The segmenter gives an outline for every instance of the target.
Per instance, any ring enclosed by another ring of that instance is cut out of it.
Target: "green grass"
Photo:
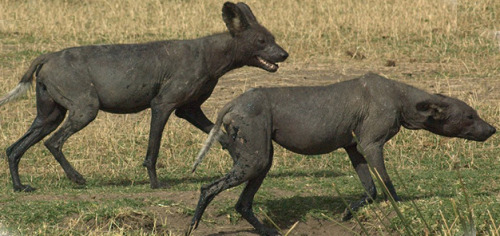
[[[9,230],[23,234],[38,233],[49,234],[65,228],[64,219],[81,219],[84,224],[94,230],[101,230],[121,213],[137,211],[149,216],[147,209],[161,202],[165,205],[173,203],[159,197],[131,198],[129,194],[155,192],[149,189],[144,169],[137,167],[134,172],[129,169],[119,170],[121,178],[95,174],[88,177],[88,186],[82,189],[68,182],[55,167],[55,173],[35,177],[23,173],[23,181],[41,188],[34,194],[12,193],[7,173],[0,176],[4,180],[1,188],[3,193],[0,204],[1,211],[0,221]],[[394,173],[390,173],[393,177],[396,188],[405,201],[397,204],[416,232],[423,232],[425,228],[409,201],[414,200],[436,235],[444,223],[440,211],[449,226],[457,218],[451,202],[456,201],[460,211],[463,215],[466,209],[464,195],[457,178],[458,170],[462,174],[474,215],[474,220],[477,231],[481,234],[487,234],[492,223],[488,211],[497,225],[500,218],[500,204],[498,197],[500,178],[496,172],[500,167],[499,163],[475,162],[475,168],[461,167],[457,170],[436,162],[420,162],[417,169],[392,161],[397,156],[387,155],[389,172],[397,167],[402,179],[395,179]],[[256,197],[254,209],[261,209],[283,228],[289,228],[297,221],[305,221],[310,217],[324,220],[323,214],[337,220],[344,209],[342,202],[332,187],[332,182],[339,188],[346,200],[357,199],[363,191],[355,174],[348,166],[347,156],[340,152],[336,152],[331,155],[327,155],[310,158],[299,156],[293,156],[286,159],[287,164],[281,163],[273,168]],[[196,176],[189,176],[189,163],[182,167],[167,167],[159,170],[160,179],[171,183],[173,188],[163,191],[191,191],[195,194],[200,185],[211,181],[221,175],[219,171],[204,164]],[[210,207],[216,210],[218,215],[229,215],[231,223],[240,221],[239,215],[233,209],[236,198],[217,200]],[[375,204],[362,209],[358,216],[365,222],[377,222],[373,212],[378,207],[390,212],[390,207],[386,202],[378,200]],[[93,199],[77,200],[75,196],[86,195],[108,195],[117,194],[111,199]],[[390,230],[402,232],[402,222],[396,217],[390,220]],[[194,202],[184,202],[184,209],[181,214],[188,216],[193,213]],[[47,195],[63,196],[68,200],[46,199]],[[279,152],[276,156],[278,163],[285,161]],[[448,156],[435,156],[435,160],[447,160]],[[18,197],[29,196],[31,200],[18,201]],[[105,232],[119,232],[120,225]],[[241,191],[240,187],[230,191],[237,195]],[[137,233],[139,229],[131,228],[125,231]],[[406,188],[402,189],[399,181],[405,181]],[[84,232],[76,230],[62,232],[71,233]],[[460,166],[470,160],[456,162]],[[23,163],[24,167],[38,163]],[[36,200],[37,193],[41,195],[42,200]],[[88,222],[98,221],[94,225]],[[318,162],[323,166],[318,169]],[[394,151],[389,148],[388,153]]]

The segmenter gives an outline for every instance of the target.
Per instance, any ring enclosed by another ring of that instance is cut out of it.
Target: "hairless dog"
[[[267,228],[255,217],[252,208],[253,198],[270,168],[273,160],[273,149],[272,140],[283,147],[299,154],[312,155],[329,153],[339,148],[345,148],[367,194],[363,198],[350,204],[350,209],[354,211],[375,199],[377,192],[369,170],[369,164],[378,172],[395,200],[400,200],[386,170],[383,157],[383,145],[399,131],[401,126],[410,129],[424,129],[436,134],[451,137],[456,137],[478,141],[484,141],[496,132],[495,128],[480,118],[475,110],[460,100],[442,95],[429,93],[405,84],[391,80],[375,74],[369,73],[359,78],[326,86],[306,87],[284,87],[251,89],[227,104],[219,113],[215,124],[193,167],[193,172],[215,139],[222,138],[229,141],[227,148],[234,162],[234,166],[226,176],[202,187],[198,204],[188,232],[196,228],[205,209],[219,192],[246,182],[247,183],[236,205],[236,210],[263,235],[273,235],[278,233],[274,230]],[[353,216],[347,208],[342,219],[347,220]],[[223,124],[227,134],[219,130]]]
[[[230,70],[244,66],[258,67],[270,72],[275,72],[278,68],[277,62],[285,61],[289,54],[277,44],[273,35],[257,21],[247,4],[226,2],[222,9],[222,17],[229,31],[193,40],[174,40],[153,42],[140,44],[93,45],[65,49],[61,51],[42,55],[34,60],[16,88],[0,100],[1,105],[25,93],[36,77],[37,116],[28,131],[16,142],[7,149],[9,167],[15,191],[34,191],[33,187],[21,183],[18,171],[18,164],[26,150],[52,132],[65,120],[62,126],[44,144],[60,164],[69,179],[78,184],[85,184],[85,179],[69,163],[62,152],[63,145],[70,136],[82,129],[95,119],[99,110],[115,113],[135,113],[151,107],[152,114],[147,152],[143,165],[147,168],[152,189],[160,186],[156,174],[156,163],[161,141],[162,132],[169,117],[174,110],[176,115],[186,120],[208,134],[214,124],[205,116],[200,107],[210,96],[220,77]]]

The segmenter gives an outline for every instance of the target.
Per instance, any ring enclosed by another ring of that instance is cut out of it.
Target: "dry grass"
[[[495,37],[500,21],[500,0],[471,1],[441,0],[435,1],[413,0],[357,1],[280,1],[265,1],[247,1],[259,21],[275,35],[277,40],[292,55],[276,74],[270,74],[254,68],[244,68],[224,76],[204,108],[208,116],[213,119],[216,111],[226,102],[251,87],[260,86],[330,84],[371,70],[427,90],[458,97],[475,107],[486,120],[500,128],[500,45]],[[164,1],[154,0],[132,1],[72,1],[0,0],[0,94],[4,94],[15,86],[33,58],[42,53],[73,46],[102,43],[131,43],[157,40],[194,38],[226,30],[221,18],[222,1]],[[89,181],[89,191],[117,191],[108,189],[108,185],[140,186],[136,191],[147,191],[147,173],[140,165],[145,154],[149,130],[149,110],[138,114],[116,115],[101,112],[96,120],[66,143],[64,150],[69,160]],[[458,162],[466,170],[480,170],[489,166],[498,167],[499,139],[497,135],[484,144],[437,137],[426,132],[405,131],[386,145],[389,169],[394,168],[407,173],[433,171],[439,172],[455,170]],[[159,159],[159,175],[165,180],[184,179],[203,140],[206,136],[184,121],[172,117],[166,127]],[[57,193],[71,189],[60,167],[43,145],[39,144],[29,150],[22,159],[20,171],[23,182],[34,182],[42,193]],[[33,92],[27,98],[0,108],[0,150],[4,150],[24,133],[34,119],[36,111]],[[302,159],[293,153],[277,148],[274,172],[331,170],[353,174],[347,159],[320,158]],[[214,148],[198,171],[201,176],[214,177],[224,173],[230,165],[228,154]],[[162,221],[148,218],[140,211],[118,207],[105,223],[84,230],[96,230],[92,234],[99,234],[113,222],[135,214],[149,221]],[[417,181],[412,193],[423,198],[418,200],[426,204],[447,200],[446,194],[453,195],[452,189],[434,199],[435,189]],[[489,201],[500,202],[494,192],[500,188],[496,183],[485,184],[481,181],[495,180],[496,176],[486,175],[470,180],[482,183],[474,191],[492,195]],[[0,167],[0,190],[12,198],[7,162],[1,162]],[[32,227],[38,232],[50,232],[58,227],[46,223]],[[174,191],[197,189],[200,183],[178,185]],[[333,190],[313,190],[313,195],[334,195]],[[129,228],[119,225],[111,234],[124,234]],[[306,175],[305,186],[317,184],[314,178]],[[68,221],[73,223],[90,213],[81,213]],[[480,197],[473,202],[473,206],[483,207]],[[394,61],[395,67],[384,66],[388,60]],[[491,209],[493,216],[500,216],[498,210]],[[436,177],[429,177],[430,181],[440,184]],[[351,190],[358,194],[361,189]]]
[[[500,4],[496,0],[474,1],[441,0],[437,1],[339,1],[328,0],[311,2],[291,1],[247,1],[263,25],[268,27],[297,60],[318,56],[337,57],[343,56],[346,50],[360,51],[369,58],[404,58],[436,60],[428,57],[438,57],[445,61],[454,57],[454,50],[460,48],[463,59],[474,61],[483,57],[467,50],[471,48],[492,48],[493,40],[492,32],[498,31],[498,11]],[[10,1],[2,0],[0,8],[0,31],[9,34],[16,33],[23,37],[32,37],[31,41],[18,45],[38,51],[55,50],[69,46],[92,43],[119,43],[176,38],[193,38],[225,30],[220,11],[223,1],[157,1],[153,0],[139,1]]]

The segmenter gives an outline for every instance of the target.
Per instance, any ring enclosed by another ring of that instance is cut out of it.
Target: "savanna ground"
[[[345,1],[247,1],[260,22],[274,34],[277,40],[291,55],[277,73],[271,74],[255,68],[241,68],[222,77],[212,96],[203,107],[208,117],[214,119],[217,110],[230,100],[251,87],[272,86],[320,85],[345,80],[372,71],[435,93],[441,93],[462,99],[476,109],[483,118],[498,128],[500,124],[500,28],[500,2],[495,0],[473,1],[442,0],[434,1]],[[39,189],[33,193],[13,193],[4,150],[25,133],[36,114],[33,90],[27,97],[0,108],[0,145],[2,160],[0,167],[0,235],[65,235],[86,234],[90,235],[153,234],[181,235],[191,219],[198,197],[200,186],[221,177],[231,166],[230,156],[216,144],[195,174],[190,174],[190,167],[206,135],[186,122],[172,116],[165,129],[158,164],[159,179],[169,184],[169,189],[151,190],[143,165],[149,130],[149,111],[126,115],[117,115],[101,112],[93,123],[66,142],[64,150],[69,160],[87,179],[87,186],[75,186],[65,176],[59,165],[40,142],[25,154],[20,164],[21,180]],[[387,169],[404,202],[396,204],[403,217],[399,218],[389,202],[379,200],[360,211],[357,218],[370,235],[460,235],[467,231],[464,227],[470,221],[479,235],[500,235],[500,137],[496,134],[484,143],[440,137],[425,131],[402,130],[385,148]],[[40,54],[73,46],[96,44],[145,42],[154,40],[194,38],[225,30],[221,17],[222,1],[161,1],[157,0],[129,1],[18,1],[0,0],[0,93],[5,94],[16,85],[31,61]],[[256,214],[270,226],[277,225],[284,234],[295,235],[356,235],[364,232],[355,220],[339,223],[340,216],[344,209],[343,199],[349,201],[359,198],[363,190],[343,150],[320,156],[301,156],[277,147],[273,167],[255,199]],[[195,235],[255,235],[252,227],[238,216],[233,207],[241,190],[241,186],[220,194],[209,207]]]

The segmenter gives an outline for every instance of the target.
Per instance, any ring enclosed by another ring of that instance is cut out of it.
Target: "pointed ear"
[[[247,21],[250,25],[257,24],[258,24],[257,20],[253,13],[248,5],[242,2],[240,2],[236,4],[242,12]]]
[[[417,111],[421,113],[423,115],[431,118],[435,120],[442,120],[446,119],[446,115],[448,107],[449,106],[445,103],[436,101],[428,100],[421,102],[417,103],[416,107]]]
[[[250,27],[250,21],[255,18],[251,12],[249,7],[246,4],[242,3],[235,4],[230,2],[226,2],[223,6],[222,11],[222,16],[225,23],[228,29],[233,37],[237,34],[242,32]],[[251,17],[246,16],[250,13]]]

